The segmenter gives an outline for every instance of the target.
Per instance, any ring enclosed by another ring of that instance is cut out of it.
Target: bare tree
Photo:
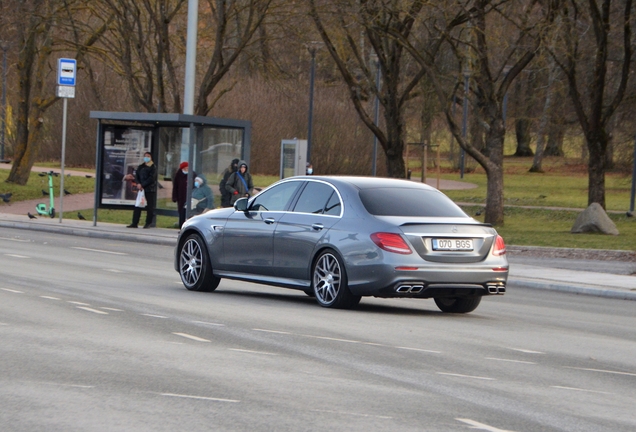
[[[624,98],[630,73],[633,39],[631,30],[632,0],[603,0],[599,2],[587,0],[564,0],[560,8],[563,21],[563,52],[553,52],[555,59],[567,77],[570,97],[583,132],[589,153],[588,172],[588,204],[598,203],[605,209],[605,175],[609,140],[608,127],[614,114]]]

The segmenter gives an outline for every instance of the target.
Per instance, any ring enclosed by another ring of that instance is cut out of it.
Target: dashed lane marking
[[[7,288],[0,288],[1,290],[13,293],[19,293],[21,294],[25,292],[21,291],[20,291]]]
[[[361,417],[371,418],[386,419],[391,419],[394,417],[388,416],[377,415],[369,414],[359,413],[330,410],[316,409],[310,409],[310,411],[324,413],[343,415]]]
[[[58,301],[62,299],[50,296],[45,296],[43,295],[39,297],[46,299],[54,300]]]
[[[77,306],[78,309],[80,309],[94,313],[99,314],[108,315],[108,313],[103,311],[97,310],[95,309],[82,306]]]
[[[531,354],[546,354],[543,352],[535,351],[531,350],[515,348],[508,348],[508,349],[520,352]]]
[[[151,317],[156,318],[165,319],[168,317],[164,316],[151,314],[140,314],[143,316]]]
[[[550,386],[551,388],[568,390],[586,392],[604,394],[612,394],[612,393],[601,391],[591,390],[587,389],[575,388],[563,386]]]
[[[250,353],[255,354],[268,355],[272,356],[276,356],[279,354],[274,353],[266,352],[251,350],[241,349],[233,348],[229,348],[229,350],[239,352]]]
[[[490,360],[499,361],[516,363],[527,364],[531,364],[533,365],[537,363],[533,362],[525,361],[509,359],[493,358],[488,358],[488,357],[484,359]]]
[[[173,333],[173,334],[196,341],[201,342],[212,342],[209,340],[205,339],[192,335],[184,333],[174,332]]]
[[[100,309],[112,311],[121,312],[124,310],[114,308],[106,307],[100,307]]]
[[[241,401],[239,400],[228,399],[200,396],[180,394],[164,393],[159,394],[162,396],[171,397],[184,398],[201,400],[216,401],[220,402],[237,403]]]
[[[118,252],[117,252],[102,250],[88,248],[78,247],[71,247],[71,249],[73,249],[87,251],[102,253],[117,255],[129,255],[128,253]]]
[[[215,326],[225,326],[225,324],[217,323],[206,322],[200,321],[193,321],[193,323],[208,325]]]
[[[565,366],[565,368],[588,371],[598,372],[605,373],[622,375],[631,376],[636,376],[636,373],[632,373],[626,372],[617,371],[605,370],[588,368],[572,367]]]
[[[14,254],[4,254],[5,256],[17,258],[24,259],[28,259],[31,257],[22,255]]]
[[[66,301],[69,303],[77,305],[85,306],[89,306],[91,305],[86,303],[75,301]]]
[[[31,242],[31,241],[26,239],[8,238],[4,237],[0,237],[0,240],[6,240],[18,242]]]
[[[117,269],[103,269],[106,271],[114,273],[125,273],[124,271]]]
[[[492,432],[511,432],[513,431],[501,429],[469,419],[457,418],[455,420],[465,423],[471,426],[470,429],[474,429],[487,431]]]
[[[407,350],[422,352],[433,353],[442,353],[439,351],[429,350],[417,348],[405,347],[395,347],[388,345],[377,343],[344,339],[328,337],[312,335],[300,334],[293,333],[284,331],[270,330],[266,329],[254,328],[253,331],[257,331],[262,332],[278,334],[298,336],[302,337],[318,339],[340,342],[358,344],[374,346]]]
[[[484,380],[494,380],[496,379],[488,377],[472,376],[460,374],[450,373],[441,372],[437,372],[437,374],[441,375],[458,377],[462,378],[466,378]]]

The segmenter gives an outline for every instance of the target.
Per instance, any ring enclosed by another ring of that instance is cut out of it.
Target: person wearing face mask
[[[205,212],[206,210],[214,208],[214,198],[212,190],[208,185],[206,178],[202,175],[200,175],[195,178],[194,187],[192,194],[192,205],[191,209],[193,214],[197,215]]]
[[[179,228],[181,228],[186,219],[186,206],[185,206],[187,198],[187,182],[189,166],[188,161],[183,161],[179,166],[179,168],[173,177],[172,199],[177,205],[179,216]],[[196,176],[196,172],[193,172],[193,180]]]
[[[307,163],[306,166],[306,175],[312,175],[313,173],[313,167],[311,163]]]
[[[135,172],[134,178],[137,184],[137,189],[144,191],[147,204],[145,208],[135,207],[133,213],[133,219],[131,224],[126,227],[130,228],[137,228],[140,218],[142,210],[146,209],[146,220],[143,228],[150,228],[154,226],[153,222],[156,199],[157,168],[152,160],[152,156],[150,152],[145,152],[143,162],[138,167]]]

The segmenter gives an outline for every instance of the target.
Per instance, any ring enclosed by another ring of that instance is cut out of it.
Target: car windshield
[[[373,215],[380,216],[430,217],[468,217],[453,201],[438,191],[410,188],[375,188],[360,190],[359,194],[362,202],[368,212]]]

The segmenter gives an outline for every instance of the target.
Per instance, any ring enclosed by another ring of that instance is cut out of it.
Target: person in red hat
[[[186,218],[186,213],[187,185],[187,181],[189,165],[187,161],[183,161],[179,166],[179,168],[173,177],[172,201],[177,203],[177,205],[179,216],[179,229],[182,226]],[[193,171],[193,179],[198,175]]]

